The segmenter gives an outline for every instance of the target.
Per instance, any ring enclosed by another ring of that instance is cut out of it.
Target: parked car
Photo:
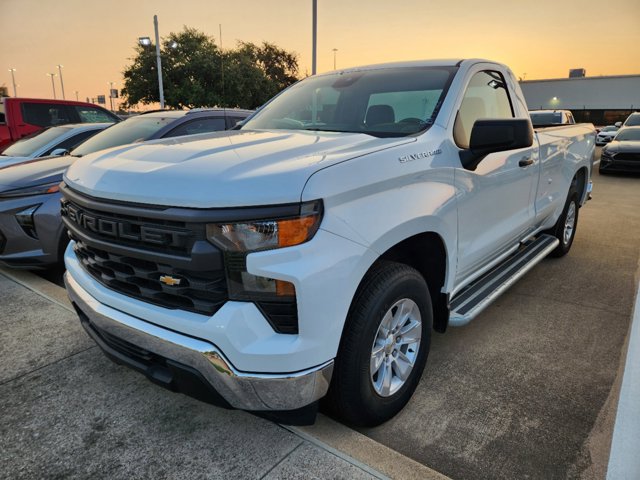
[[[128,118],[99,135],[95,136],[70,153],[77,157],[109,148],[147,140],[221,131],[234,127],[238,122],[249,116],[252,112],[247,110],[231,109],[192,109],[194,110],[176,111],[168,110],[150,112]]]
[[[0,170],[0,263],[11,267],[24,268],[44,268],[60,262],[64,248],[68,242],[68,237],[60,219],[60,197],[58,186],[66,169],[80,157],[106,149],[120,146],[137,141],[213,132],[233,126],[253,112],[234,109],[202,109],[190,111],[169,111],[149,113],[130,118],[97,134],[64,156],[49,158]],[[117,151],[126,151],[128,147],[123,147]]]
[[[112,125],[112,123],[96,123],[92,124],[72,124],[55,127],[49,127],[21,139],[11,145],[0,154],[0,169],[27,161],[44,157],[64,155],[92,136]]]
[[[640,126],[640,112],[635,112],[631,114],[627,117],[627,118],[622,125],[623,127]]]
[[[105,109],[89,103],[65,100],[31,99],[0,97],[0,152],[19,139],[50,126],[81,123],[110,123],[120,121],[119,117]]]
[[[619,172],[640,173],[640,126],[622,127],[618,132],[614,139],[602,149],[599,170],[600,173]]]
[[[555,125],[575,124],[576,122],[570,110],[535,110],[529,112],[531,119],[534,128],[539,127],[545,127]]]
[[[67,291],[85,329],[108,356],[143,373],[160,385],[229,407],[260,411],[295,411],[299,421],[312,421],[318,399],[328,394],[327,407],[351,424],[376,425],[401,411],[420,381],[429,350],[431,333],[470,322],[515,281],[548,255],[559,257],[569,252],[575,235],[580,208],[588,198],[596,132],[591,124],[570,124],[534,131],[516,78],[506,66],[485,60],[416,61],[343,70],[305,78],[275,97],[236,130],[224,136],[190,137],[181,142],[162,140],[104,152],[76,161],[64,175],[62,214],[73,240],[65,253]]]
[[[598,132],[596,136],[596,145],[600,146],[604,145],[612,140],[615,136],[619,129],[620,128],[614,125],[609,125],[611,126],[606,126],[601,128]]]

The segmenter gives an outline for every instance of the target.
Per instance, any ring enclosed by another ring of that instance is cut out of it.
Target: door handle
[[[519,166],[522,167],[526,167],[533,164],[534,162],[534,160],[529,157],[523,157],[519,162]]]

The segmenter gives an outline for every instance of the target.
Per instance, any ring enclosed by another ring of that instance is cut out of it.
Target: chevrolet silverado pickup
[[[115,148],[81,158],[70,167],[61,186],[63,219],[72,239],[65,254],[67,291],[85,329],[111,359],[140,371],[156,383],[218,405],[252,411],[297,415],[300,422],[312,421],[321,397],[329,410],[352,425],[376,425],[394,416],[412,396],[425,368],[432,333],[467,324],[519,278],[547,256],[561,257],[569,251],[575,236],[580,208],[588,199],[595,135],[592,124],[557,126],[534,131],[517,80],[506,66],[486,60],[468,59],[387,64],[336,71],[304,79],[273,98],[236,130],[203,136],[177,138]]]

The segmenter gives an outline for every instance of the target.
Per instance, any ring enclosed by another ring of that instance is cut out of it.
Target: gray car
[[[86,124],[71,124],[60,126],[50,127],[25,137],[12,144],[0,154],[0,168],[2,168],[40,158],[65,154],[92,136],[113,124],[111,123],[96,123]]]
[[[67,168],[79,157],[108,148],[129,144],[138,141],[206,133],[227,129],[249,116],[253,112],[234,109],[200,109],[188,111],[169,111],[155,112],[132,117],[97,134],[64,156],[45,159],[0,169],[0,263],[14,268],[43,268],[55,265],[61,261],[68,239],[60,217],[60,195],[58,187]]]

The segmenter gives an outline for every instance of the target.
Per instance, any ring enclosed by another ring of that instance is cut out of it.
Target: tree
[[[212,38],[197,30],[185,27],[181,33],[172,33],[161,42],[161,52],[165,105],[172,108],[184,108],[220,106],[256,109],[279,91],[297,81],[297,55],[266,42],[259,46],[246,42],[240,42],[235,50],[221,51]],[[159,102],[159,94],[156,64],[155,46],[138,46],[132,62],[124,71],[124,87],[121,92],[125,105],[130,107],[138,103],[146,104]]]

